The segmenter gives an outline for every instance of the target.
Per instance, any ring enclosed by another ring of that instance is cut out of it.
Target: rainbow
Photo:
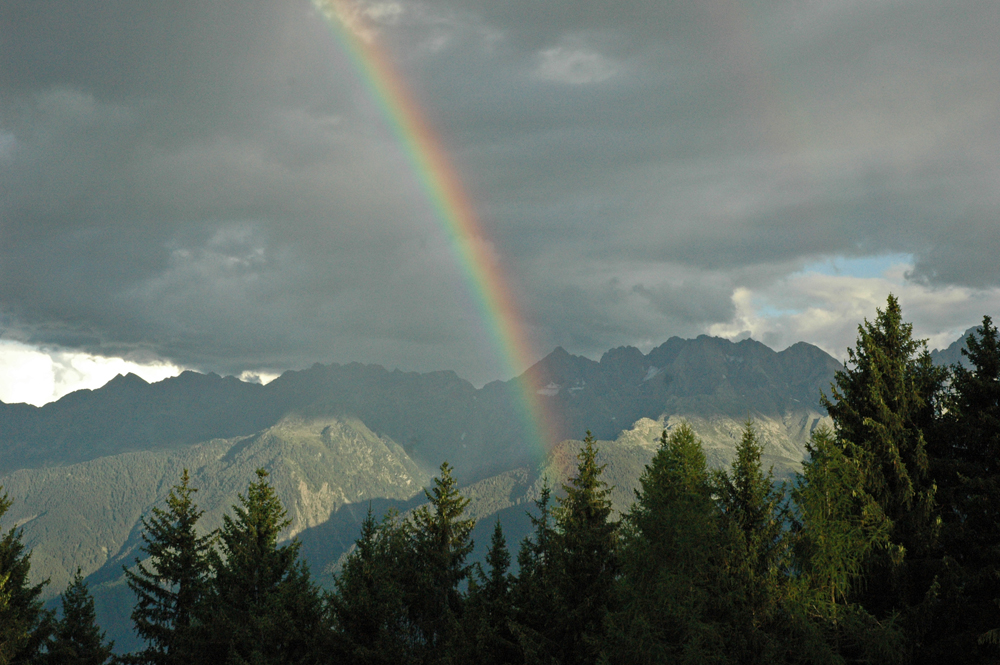
[[[467,287],[500,362],[509,375],[513,376],[531,364],[535,357],[525,334],[513,296],[498,261],[487,252],[489,244],[470,201],[438,138],[412,95],[383,50],[379,48],[375,31],[368,26],[359,8],[348,0],[312,0],[328,22],[403,150],[431,206],[465,278]],[[541,461],[553,445],[552,428],[531,376],[525,373],[512,394],[530,446]]]

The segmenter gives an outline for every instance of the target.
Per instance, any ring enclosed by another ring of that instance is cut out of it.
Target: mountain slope
[[[32,576],[36,579],[51,578],[50,594],[59,593],[77,565],[88,575],[110,563],[119,573],[121,564],[131,563],[140,544],[140,520],[154,506],[162,506],[169,490],[179,479],[183,468],[189,469],[197,493],[196,501],[206,512],[200,524],[208,531],[220,525],[224,514],[246,488],[256,469],[265,467],[292,520],[289,537],[328,522],[331,516],[348,504],[366,504],[370,500],[406,501],[421,491],[431,477],[391,440],[377,436],[357,420],[287,420],[250,437],[218,439],[174,452],[146,451],[119,454],[70,466],[17,471],[2,478],[3,487],[14,502],[6,517],[23,528],[24,543],[32,549]]]
[[[526,515],[546,476],[557,491],[575,467],[575,448],[589,429],[602,441],[600,451],[617,510],[627,510],[642,468],[651,458],[661,431],[687,420],[703,439],[711,465],[727,465],[745,420],[752,416],[766,443],[765,459],[781,477],[797,470],[809,434],[825,417],[818,398],[842,365],[816,347],[801,343],[779,353],[749,339],[739,343],[704,336],[694,340],[671,339],[647,354],[629,347],[610,350],[598,362],[557,349],[518,378],[477,389],[451,372],[421,374],[390,371],[371,365],[321,365],[285,374],[266,386],[191,372],[151,385],[134,376],[119,377],[99,390],[76,392],[41,408],[0,403],[0,483],[15,502],[7,517],[23,525],[25,543],[33,549],[33,578],[51,577],[48,596],[59,594],[78,565],[89,578],[103,625],[125,650],[134,644],[127,619],[133,600],[122,580],[122,565],[132,565],[141,545],[141,518],[160,505],[184,468],[190,469],[206,531],[215,528],[260,467],[266,468],[293,522],[286,537],[297,536],[316,576],[325,584],[354,539],[369,505],[379,515],[389,508],[405,511],[422,502],[422,490],[442,460],[450,461],[472,502],[470,512],[481,521],[476,533],[478,548],[485,548],[494,519],[502,520],[512,551],[531,528]],[[560,443],[540,460],[514,409],[526,385],[539,387],[535,397],[549,412]]]
[[[800,343],[778,353],[751,339],[737,343],[703,336],[691,341],[672,338],[646,355],[629,346],[610,351],[598,362],[557,349],[518,378],[477,389],[450,371],[421,374],[387,370],[373,365],[316,365],[303,371],[290,371],[265,386],[243,383],[234,378],[188,373],[151,385],[132,375],[117,378],[99,390],[75,392],[41,408],[0,403],[0,472],[76,463],[125,452],[175,450],[217,438],[247,436],[272,426],[285,417],[358,419],[376,433],[399,443],[415,461],[434,467],[447,458],[465,481],[485,477],[531,460],[530,434],[522,429],[516,406],[525,385],[543,386],[536,396],[551,415],[557,439],[581,439],[588,429],[602,439],[613,439],[639,419],[673,415],[745,419],[748,414],[777,418],[819,410],[818,391],[827,388],[840,364],[815,346]]]
[[[964,332],[960,338],[944,349],[935,349],[930,352],[931,358],[935,365],[942,366],[961,365],[967,368],[971,367],[970,361],[962,354],[962,350],[966,348],[966,342],[970,335],[975,333],[978,338],[978,330],[979,326],[973,326]]]
[[[558,349],[529,370],[539,385],[546,386],[540,392],[558,423],[560,438],[581,439],[587,429],[599,438],[612,439],[639,419],[674,415],[705,418],[721,417],[742,421],[748,416],[784,419],[795,413],[817,413],[823,411],[819,401],[820,390],[828,390],[834,374],[842,365],[817,347],[801,342],[779,353],[752,339],[734,343],[724,339],[702,336],[694,340],[671,339],[646,355],[629,346],[608,351],[599,362],[570,355]]]

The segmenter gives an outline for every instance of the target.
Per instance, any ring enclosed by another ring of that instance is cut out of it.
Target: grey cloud
[[[688,321],[702,325],[730,321],[735,309],[730,298],[732,291],[731,285],[706,285],[690,282],[676,286],[663,286],[652,288],[641,285],[634,286],[631,291],[645,298],[651,307],[662,315]]]
[[[880,3],[578,2],[430,0],[409,3],[377,25],[382,40],[456,166],[525,312],[540,353],[557,344],[592,355],[619,344],[652,344],[674,334],[696,334],[733,316],[733,290],[776,280],[818,256],[910,253],[918,259],[911,279],[937,285],[996,286],[996,175],[1000,170],[1000,86],[991,74],[999,56],[993,3]],[[479,382],[502,373],[453,252],[408,159],[339,44],[309,2],[164,2],[15,0],[0,7],[0,189],[10,193],[0,203],[0,334],[102,353],[151,353],[184,365],[230,372],[306,365],[317,360],[362,360],[419,369],[453,368]]]
[[[940,231],[942,237],[927,251],[920,255],[909,278],[935,286],[955,284],[978,288],[993,286],[1000,282],[1000,267],[996,258],[1000,255],[1000,213],[996,207],[988,210],[968,212],[960,217],[951,219]]]

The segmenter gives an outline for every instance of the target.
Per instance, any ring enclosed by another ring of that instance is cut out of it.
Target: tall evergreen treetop
[[[103,665],[111,658],[113,643],[105,643],[104,634],[97,624],[93,597],[90,593],[79,568],[61,598],[62,616],[56,623],[54,634],[47,642],[43,663],[50,665]]]
[[[597,464],[597,454],[596,441],[588,430],[577,457],[578,461],[576,473],[562,488],[566,496],[559,499],[559,504],[554,514],[559,528],[564,538],[570,540],[564,545],[571,547],[576,544],[604,542],[614,544],[617,524],[611,520],[612,506],[610,499],[611,490],[601,477],[606,465]]]
[[[949,575],[944,575],[943,603],[934,621],[934,644],[929,649],[925,662],[939,661],[956,652],[965,654],[966,662],[996,662],[1000,638],[1000,612],[997,601],[1000,597],[1000,443],[1000,336],[990,317],[986,316],[976,333],[968,337],[962,353],[969,359],[971,367],[953,366],[951,388],[931,452],[943,524],[940,546]]]
[[[295,541],[278,546],[278,537],[290,523],[283,505],[268,480],[268,472],[258,468],[256,482],[250,484],[245,495],[241,494],[231,516],[225,515],[219,535],[220,551],[210,553],[210,562],[214,575],[210,591],[202,608],[202,619],[206,625],[204,648],[206,661],[260,664],[302,664],[319,662],[321,650],[328,635],[320,593],[312,582],[308,568],[298,558],[300,543]]]
[[[534,537],[527,536],[522,543],[518,555],[518,566],[521,572],[518,579],[523,582],[532,577],[550,577],[554,554],[554,541],[555,535],[552,514],[552,491],[546,476],[540,491],[539,498],[535,500],[535,506],[539,515],[527,514],[534,530]]]
[[[925,549],[933,539],[934,528],[932,518],[935,490],[929,474],[929,462],[925,432],[933,426],[939,397],[947,371],[933,365],[924,340],[913,340],[911,324],[903,322],[898,300],[890,294],[885,310],[877,310],[876,320],[859,325],[857,347],[849,350],[844,370],[837,372],[830,397],[823,396],[822,401],[834,422],[834,431],[847,456],[863,467],[864,488],[882,508],[894,525],[894,539],[910,551]]]
[[[508,573],[511,563],[511,558],[501,524],[498,517],[491,539],[491,543],[485,559],[488,569],[487,573],[480,572],[478,583],[487,602],[493,605],[505,605],[509,602],[510,584],[510,578]]]
[[[618,570],[618,524],[612,517],[611,490],[601,477],[605,466],[597,464],[597,449],[592,434],[588,431],[579,454],[576,474],[563,488],[565,496],[560,499],[555,515],[559,536],[558,594],[563,611],[559,617],[562,647],[566,663],[596,663],[603,645],[604,619],[607,613],[614,608],[614,583]]]
[[[723,542],[719,534],[719,511],[714,503],[703,448],[690,426],[685,423],[670,432],[662,431],[659,448],[641,476],[635,502],[624,520],[621,559],[622,573],[619,583],[621,598],[620,609],[612,615],[611,647],[619,662],[650,664],[668,662],[725,662],[723,642],[715,620],[719,618],[719,580],[723,557]]]
[[[407,598],[405,585],[410,559],[410,534],[408,525],[393,512],[384,516],[381,522],[376,522],[370,506],[354,549],[347,557],[335,582],[335,592],[326,598],[337,636],[337,650],[346,662],[370,665],[405,665],[417,662],[415,652],[419,640],[407,612]]]
[[[687,496],[701,496],[708,500],[711,493],[705,455],[701,442],[687,423],[683,423],[668,435],[665,429],[660,436],[660,445],[651,462],[646,467],[640,479],[640,489],[636,491],[636,501],[631,512],[630,520],[656,511],[659,504]]]
[[[148,643],[146,648],[133,656],[135,662],[158,664],[177,664],[190,662],[191,657],[193,621],[196,609],[206,590],[208,575],[208,555],[213,535],[198,536],[196,525],[203,513],[195,504],[192,496],[198,489],[191,487],[189,472],[184,468],[180,483],[171,489],[166,501],[166,509],[155,507],[149,518],[143,518],[142,550],[148,557],[144,562],[136,562],[135,568],[124,570],[127,583],[138,599],[131,615],[137,635]]]
[[[1000,335],[989,316],[985,316],[978,337],[971,335],[963,352],[974,366],[970,369],[955,365],[947,414],[943,417],[943,441],[949,446],[941,452],[943,470],[940,479],[945,495],[942,499],[948,524],[949,551],[958,561],[976,566],[996,562],[1000,556]]]
[[[449,463],[445,462],[440,466],[440,475],[434,479],[434,484],[425,494],[430,504],[415,510],[410,520],[413,540],[413,552],[416,576],[411,607],[413,620],[423,634],[426,648],[430,658],[437,658],[457,639],[464,600],[459,587],[470,575],[471,565],[466,561],[474,546],[471,536],[476,521],[461,518],[470,500],[460,494]]]
[[[557,642],[556,624],[561,605],[557,586],[558,536],[553,526],[551,501],[552,494],[548,479],[544,477],[539,497],[534,502],[538,514],[527,513],[534,530],[533,535],[522,540],[517,557],[519,571],[512,583],[513,625],[518,643],[526,662],[550,662],[559,655],[560,648]]]
[[[499,665],[521,662],[517,639],[512,630],[513,606],[511,590],[512,578],[508,572],[511,560],[499,518],[498,517],[485,560],[487,571],[483,571],[480,565],[476,563],[476,574],[469,588],[466,630],[473,647],[470,651],[468,660],[487,665]]]
[[[279,534],[292,523],[286,511],[267,479],[269,474],[263,469],[257,469],[257,482],[249,484],[246,495],[239,494],[238,505],[233,506],[234,516],[225,515],[219,534],[221,556],[212,554],[213,566],[216,575],[230,579],[217,581],[215,587],[224,587],[228,583],[237,584],[250,602],[259,601],[266,590],[282,579],[296,559],[300,545],[296,540],[282,547],[277,546]]]
[[[764,473],[762,465],[763,444],[752,422],[748,420],[745,424],[740,442],[737,446],[731,472],[719,471],[715,473],[715,487],[725,522],[731,526],[745,551],[747,562],[754,566],[755,574],[766,575],[775,569],[780,552],[780,544],[783,528],[780,513],[784,490],[774,487],[773,468]]]
[[[851,349],[843,370],[836,373],[831,396],[821,398],[834,422],[835,441],[847,462],[857,466],[860,485],[851,491],[867,494],[890,522],[889,547],[872,549],[865,561],[860,582],[852,586],[850,600],[859,604],[870,616],[883,623],[901,615],[913,653],[928,629],[928,617],[936,602],[942,563],[935,556],[941,520],[936,513],[937,488],[931,473],[929,445],[933,442],[947,370],[933,366],[925,341],[913,339],[911,325],[903,322],[898,301],[890,294],[884,311],[879,309],[874,321],[860,324],[856,349]]]
[[[946,402],[947,410],[943,418],[948,444],[939,455],[961,465],[960,472],[966,477],[988,477],[1000,473],[1000,335],[989,316],[984,316],[982,324],[978,329],[978,338],[974,333],[968,337],[961,353],[968,358],[972,367],[954,366],[951,384],[951,394]]]
[[[450,465],[446,462],[441,465],[439,477],[435,478],[433,487],[424,492],[430,504],[415,511],[412,520],[418,554],[424,554],[434,559],[433,574],[440,577],[437,581],[447,588],[454,587],[469,576],[470,568],[465,562],[473,547],[470,537],[476,521],[461,518],[470,500],[459,493]]]
[[[775,488],[771,468],[765,473],[762,467],[763,444],[752,423],[748,418],[729,472],[717,471],[714,475],[714,483],[721,519],[726,555],[725,565],[732,601],[728,650],[737,655],[737,661],[743,663],[777,662],[782,640],[775,636],[786,628],[782,615],[786,579],[782,573],[786,555],[782,504],[784,488]]]
[[[47,580],[35,585],[29,584],[30,562],[30,552],[26,551],[21,539],[20,529],[12,528],[0,537],[0,665],[27,663],[33,662],[52,629],[51,613],[43,610],[40,596]],[[6,494],[0,494],[0,518],[6,513],[11,504]]]
[[[626,518],[624,535],[631,550],[645,552],[641,555],[654,558],[648,569],[640,572],[654,574],[659,564],[679,574],[696,577],[704,573],[721,543],[717,537],[719,512],[712,498],[713,492],[702,443],[688,424],[684,423],[668,434],[663,430],[659,448],[640,478],[640,489],[636,491],[636,500]],[[645,564],[634,561],[639,568]]]

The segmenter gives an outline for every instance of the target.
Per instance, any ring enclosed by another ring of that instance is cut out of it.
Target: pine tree
[[[822,426],[812,434],[803,467],[792,492],[795,515],[793,530],[793,572],[790,608],[804,638],[798,650],[812,662],[836,662],[839,657],[850,661],[890,663],[900,661],[903,635],[894,621],[880,621],[851,599],[853,591],[864,584],[864,565],[874,551],[889,549],[892,524],[872,497],[857,489],[864,486],[863,469],[853,462],[837,443],[831,430]]]
[[[26,552],[18,529],[12,528],[0,537],[0,665],[28,663],[35,661],[42,645],[52,631],[52,618],[50,613],[43,610],[40,596],[47,581],[34,585],[29,584],[30,562],[30,552]],[[0,518],[4,515],[12,504],[5,493],[0,498]]]
[[[963,654],[963,662],[994,662],[998,654],[996,646],[988,643],[1000,634],[1000,611],[996,605],[1000,595],[1000,504],[1000,336],[990,317],[985,315],[977,333],[969,336],[962,352],[970,361],[970,369],[957,364],[952,369],[951,393],[946,399],[944,412],[931,449],[933,474],[938,486],[938,495],[943,522],[942,545],[942,570],[939,574],[940,602],[932,620],[932,634],[924,636],[925,646],[919,654],[924,663]]]
[[[475,520],[461,518],[469,501],[458,492],[456,480],[451,476],[451,468],[446,462],[441,465],[439,477],[435,478],[433,488],[424,492],[430,504],[415,510],[410,520],[414,577],[409,597],[411,618],[422,637],[425,662],[439,661],[446,651],[459,648],[464,599],[459,586],[468,579],[472,568],[466,561],[473,548],[471,533],[475,525]]]
[[[505,623],[509,613],[510,593],[510,579],[508,573],[511,563],[511,559],[499,517],[495,524],[490,546],[485,559],[488,570],[485,574],[481,568],[477,569],[480,593],[482,599],[489,610],[492,623]]]
[[[111,659],[113,643],[105,643],[104,633],[96,623],[94,601],[84,580],[79,567],[61,599],[62,617],[56,622],[54,633],[46,643],[46,652],[41,661],[46,665],[102,665]]]
[[[561,498],[555,515],[560,545],[557,554],[556,590],[558,602],[557,631],[563,662],[569,665],[597,663],[604,646],[604,620],[608,612],[614,609],[614,581],[618,571],[617,551],[618,523],[611,519],[610,487],[600,478],[605,466],[597,464],[595,440],[588,430],[579,454],[576,474],[563,488],[565,496]]]
[[[208,555],[212,539],[211,535],[198,536],[196,526],[203,512],[196,507],[192,495],[198,490],[190,486],[190,476],[185,468],[179,484],[172,488],[166,500],[166,509],[156,507],[149,518],[143,518],[142,551],[148,558],[144,561],[137,560],[134,568],[124,570],[127,583],[138,599],[131,614],[136,634],[148,643],[146,648],[128,659],[133,662],[155,665],[177,665],[190,662],[193,657],[195,612],[206,590],[208,574]]]
[[[335,591],[327,600],[337,637],[336,653],[346,662],[368,665],[405,665],[416,662],[417,635],[408,617],[406,598],[406,569],[413,563],[409,553],[410,539],[407,523],[399,521],[395,513],[387,514],[380,523],[376,522],[370,506],[355,548],[347,557],[335,582]]]
[[[730,473],[719,470],[714,475],[714,488],[721,513],[723,536],[727,553],[726,569],[729,580],[733,614],[728,638],[730,651],[742,663],[778,662],[784,649],[783,638],[775,636],[783,629],[782,589],[785,542],[781,508],[783,489],[775,489],[772,469],[764,474],[761,461],[763,445],[750,419],[746,422]]]
[[[718,621],[722,616],[718,607],[723,542],[720,536],[719,512],[714,503],[702,445],[688,425],[683,423],[668,435],[663,430],[659,448],[641,476],[635,502],[623,521],[622,572],[620,582],[621,608],[611,616],[611,651],[618,662],[643,663],[683,662],[688,663],[722,662],[726,660]]]
[[[203,661],[212,663],[283,664],[305,664],[322,661],[320,651],[327,646],[328,629],[319,592],[312,582],[308,568],[298,558],[300,545],[297,540],[282,546],[277,545],[279,535],[290,523],[285,510],[267,479],[269,474],[263,469],[257,469],[257,481],[249,486],[246,495],[238,495],[239,504],[233,507],[234,516],[225,515],[219,535],[220,551],[210,552],[210,563],[214,576],[207,599],[200,609],[206,629],[201,647]]]
[[[517,558],[519,572],[513,581],[511,590],[513,618],[511,626],[523,662],[530,664],[549,664],[557,661],[560,647],[556,630],[559,605],[556,570],[558,543],[558,535],[555,531],[551,513],[551,490],[547,478],[543,478],[543,484],[535,504],[538,515],[527,514],[535,533],[522,541]]]
[[[516,638],[510,626],[513,618],[512,583],[509,571],[511,559],[501,525],[498,517],[492,537],[485,561],[487,568],[486,572],[476,563],[476,572],[469,589],[467,624],[471,632],[470,641],[474,646],[469,659],[484,665],[498,665],[519,662],[519,651]]]
[[[912,325],[903,322],[898,300],[890,294],[885,311],[878,310],[875,322],[860,324],[857,347],[849,350],[844,370],[837,372],[830,397],[822,396],[823,402],[833,420],[836,440],[847,458],[861,469],[862,491],[869,494],[892,524],[891,541],[896,547],[874,552],[866,567],[866,584],[857,591],[866,607],[880,618],[921,602],[931,583],[917,566],[902,567],[904,557],[913,563],[926,556],[933,546],[937,535],[937,520],[934,514],[935,486],[930,476],[926,434],[933,429],[946,370],[933,366],[925,342],[912,339]]]
[[[715,487],[725,523],[731,527],[753,575],[760,577],[769,575],[776,570],[778,559],[781,555],[781,538],[783,527],[780,518],[780,511],[783,491],[774,487],[773,468],[764,473],[762,463],[763,445],[752,421],[746,420],[732,465],[731,474],[721,470],[714,475]]]

